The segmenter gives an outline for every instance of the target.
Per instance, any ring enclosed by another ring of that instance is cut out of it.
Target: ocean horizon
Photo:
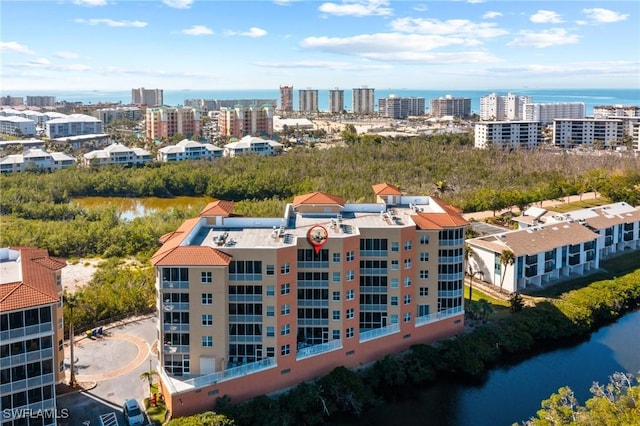
[[[511,93],[522,96],[531,96],[533,103],[581,102],[585,104],[587,115],[592,115],[594,106],[611,105],[640,106],[640,88],[623,88],[609,89],[595,88],[573,89],[533,89],[529,88],[478,90],[458,90],[410,89],[406,88],[396,89],[380,89],[374,88],[376,104],[378,99],[394,95],[401,97],[423,97],[428,110],[430,100],[448,95],[455,97],[470,98],[472,113],[480,113],[480,97],[495,93],[502,96]],[[183,105],[185,100],[194,99],[217,100],[262,99],[274,99],[279,103],[279,88],[274,89],[246,89],[212,90],[200,89],[164,90],[164,104],[171,106]],[[55,96],[57,102],[81,102],[85,104],[114,103],[129,104],[131,100],[131,90],[102,91],[98,90],[51,90],[49,91],[33,91],[6,93],[2,92],[2,96],[24,97],[29,96]],[[329,97],[329,89],[313,89],[319,92],[318,106],[320,111],[328,111]],[[343,89],[345,108],[350,112],[352,100],[352,89]],[[294,88],[293,108],[298,109],[298,89]]]

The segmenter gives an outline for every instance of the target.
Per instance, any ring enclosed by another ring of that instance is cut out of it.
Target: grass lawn
[[[576,210],[604,205],[609,203],[609,201],[603,198],[587,199],[580,201],[569,203],[559,204],[548,209],[556,212],[564,213]]]
[[[152,406],[149,401],[150,398],[148,397],[144,399],[144,405],[149,419],[152,424],[160,424],[164,423],[165,418],[166,414],[166,407],[165,403],[158,398],[158,387],[156,383],[151,386],[151,393],[154,394],[155,392],[157,399],[157,406]]]

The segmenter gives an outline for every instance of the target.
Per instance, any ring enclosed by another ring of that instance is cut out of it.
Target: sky
[[[127,90],[138,87],[178,90],[275,89],[282,85],[318,89],[367,87],[383,89],[491,89],[508,87],[549,88],[640,88],[640,2],[632,0],[485,1],[481,0],[402,1],[368,0],[309,1],[287,0],[1,0],[0,5],[0,93],[40,90]]]

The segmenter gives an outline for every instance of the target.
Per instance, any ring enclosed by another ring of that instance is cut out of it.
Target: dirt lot
[[[66,267],[62,271],[62,280],[63,288],[72,293],[76,291],[80,287],[88,283],[91,279],[97,268],[97,264],[101,263],[99,259],[81,259],[73,263],[68,262]]]

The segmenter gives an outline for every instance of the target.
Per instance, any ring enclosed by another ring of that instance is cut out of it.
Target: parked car
[[[123,409],[124,417],[126,425],[131,426],[139,426],[145,424],[145,417],[138,403],[135,399],[127,399],[123,405]]]

